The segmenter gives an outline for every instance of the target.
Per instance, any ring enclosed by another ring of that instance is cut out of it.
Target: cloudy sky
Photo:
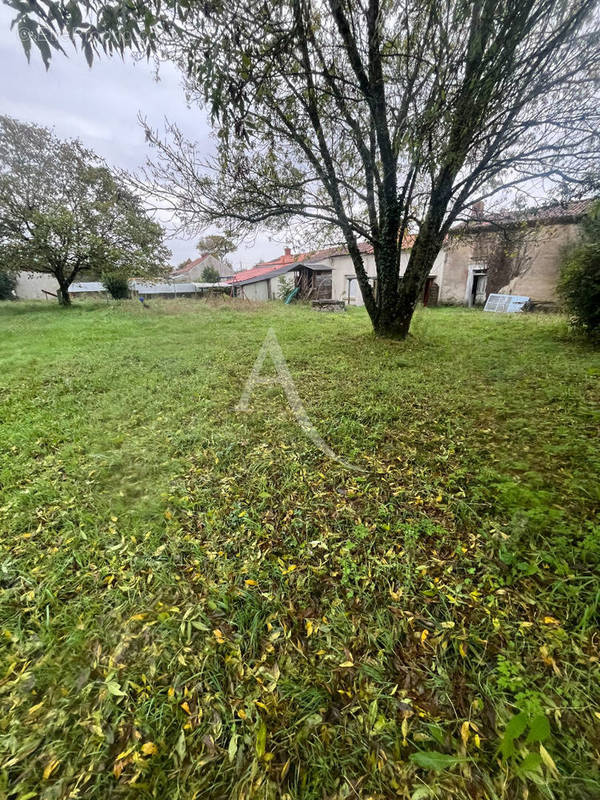
[[[162,129],[165,118],[177,123],[187,136],[205,145],[207,152],[211,149],[210,129],[205,115],[200,109],[187,106],[177,69],[168,64],[161,66],[158,81],[152,65],[118,57],[102,59],[89,68],[81,54],[68,49],[68,58],[56,53],[47,72],[33,47],[31,63],[28,64],[16,32],[9,29],[14,11],[0,4],[0,73],[3,77],[0,89],[0,112],[22,120],[52,127],[59,137],[76,137],[104,158],[111,165],[133,170],[142,165],[149,151],[137,119],[138,113],[142,113],[154,128]],[[265,236],[259,236],[253,245],[241,247],[231,258],[235,268],[251,266],[261,260],[275,257],[283,251],[284,242],[271,241]],[[173,253],[172,262],[176,264],[197,254],[194,241],[175,238],[166,242]]]

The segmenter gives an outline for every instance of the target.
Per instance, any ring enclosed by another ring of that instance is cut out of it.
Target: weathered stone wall
[[[59,288],[58,283],[52,275],[38,273],[22,272],[17,275],[17,283],[15,291],[17,298],[25,300],[38,299],[48,299],[52,300],[55,298],[49,298],[45,295],[43,290],[56,294]]]
[[[511,280],[499,291],[506,293],[530,296],[533,301],[554,303],[559,301],[556,291],[559,274],[562,253],[566,245],[577,238],[579,226],[574,224],[564,225],[545,226],[538,232],[536,240],[531,244],[531,262],[522,274]]]
[[[440,302],[464,304],[470,266],[488,265],[488,291],[530,296],[535,303],[556,303],[558,299],[556,290],[562,253],[565,245],[578,236],[578,225],[570,223],[539,226],[535,228],[521,228],[499,234],[495,232],[474,234],[468,237],[452,237],[445,248],[446,258],[440,295]]]

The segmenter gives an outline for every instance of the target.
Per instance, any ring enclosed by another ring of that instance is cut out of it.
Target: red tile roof
[[[258,265],[255,267],[237,272],[234,277],[229,279],[228,283],[234,284],[240,282],[259,277],[263,275],[267,275],[281,268],[284,264],[269,265],[265,264],[263,265]]]
[[[300,253],[292,254],[290,248],[287,248],[282,256],[266,262],[262,262],[249,269],[238,272],[229,282],[233,284],[267,275],[289,264],[305,261],[312,261],[339,256],[349,255],[347,245],[337,245],[328,248]],[[359,252],[365,255],[373,254],[373,245],[368,242],[358,242]],[[404,238],[403,249],[411,249],[416,236],[407,234]]]
[[[196,259],[191,261],[185,265],[172,272],[172,276],[176,276],[188,273],[195,267],[200,264],[208,257],[209,253],[203,253],[200,257]]]
[[[229,282],[233,284],[267,275],[291,264],[303,261],[314,261],[321,258],[327,258],[340,255],[347,255],[348,252],[346,246],[340,245],[321,250],[310,251],[302,253],[292,254],[290,248],[286,248],[284,254],[277,258],[266,262],[262,262],[249,269],[238,272]],[[363,253],[373,253],[373,247],[368,243],[359,243],[359,250]]]

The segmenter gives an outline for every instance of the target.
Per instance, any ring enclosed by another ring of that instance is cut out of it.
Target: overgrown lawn
[[[559,798],[569,800],[600,797],[599,506],[600,354],[569,337],[564,319],[555,316],[501,315],[454,309],[419,311],[410,341],[395,344],[373,338],[364,311],[322,315],[303,308],[164,301],[145,309],[132,303],[79,305],[69,311],[41,303],[0,305],[0,798],[285,798],[292,800],[359,798]],[[359,472],[328,459],[301,432],[280,387],[258,386],[245,413],[234,410],[262,342],[272,325],[309,416],[323,439]]]

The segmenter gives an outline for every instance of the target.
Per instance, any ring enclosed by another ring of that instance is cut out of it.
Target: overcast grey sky
[[[133,170],[142,165],[148,152],[143,133],[137,121],[138,113],[142,113],[155,128],[162,128],[165,117],[178,124],[188,137],[205,144],[208,152],[211,147],[210,130],[205,113],[200,109],[187,107],[178,71],[170,64],[161,65],[158,82],[152,65],[118,57],[100,59],[89,69],[83,55],[66,46],[68,58],[56,53],[47,72],[33,47],[31,61],[29,65],[15,30],[10,31],[10,22],[15,12],[0,4],[0,112],[22,120],[52,127],[60,138],[76,137],[106,160],[111,165]],[[260,236],[252,247],[243,246],[230,258],[236,268],[250,266],[262,259],[272,258],[283,252],[283,242],[271,242],[266,236]],[[177,238],[166,241],[173,253],[172,262],[176,264],[197,254],[194,241]]]

